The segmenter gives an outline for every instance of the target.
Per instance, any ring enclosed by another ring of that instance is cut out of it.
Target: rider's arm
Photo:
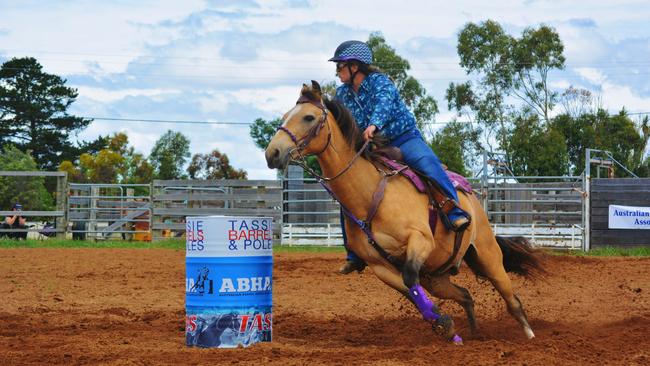
[[[369,125],[375,125],[378,130],[382,130],[386,127],[386,122],[394,119],[392,118],[397,99],[400,98],[398,90],[389,78],[382,75],[382,77],[378,77],[373,80],[372,111],[370,116]]]

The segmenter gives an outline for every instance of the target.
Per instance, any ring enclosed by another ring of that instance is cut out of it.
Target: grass
[[[586,253],[581,251],[571,251],[570,254],[578,256],[597,256],[610,257],[621,256],[642,257],[646,257],[650,256],[650,246],[637,247],[633,248],[629,248],[611,247],[608,246],[600,248],[595,248]]]
[[[120,248],[143,249],[162,249],[185,250],[185,239],[169,239],[161,241],[153,242],[123,241],[89,241],[62,239],[34,240],[22,240],[0,239],[0,248]],[[305,253],[344,252],[343,246],[286,246],[276,245],[274,248],[274,253]]]
[[[91,241],[60,239],[36,240],[18,240],[0,239],[0,248],[125,248],[148,249],[168,249],[185,250],[185,240],[171,239],[161,241],[153,242],[121,241]]]
[[[160,249],[185,250],[185,241],[182,239],[169,239],[161,241],[153,242],[119,241],[97,241],[99,242],[60,239],[38,240],[29,240],[21,241],[4,239],[0,239],[0,248],[124,248],[147,249]],[[607,247],[593,249],[587,253],[581,251],[557,252],[552,253],[562,255],[589,256],[597,256],[614,257],[619,256],[650,257],[650,246],[631,248]],[[344,253],[343,246],[286,246],[277,245],[273,248],[274,253]]]

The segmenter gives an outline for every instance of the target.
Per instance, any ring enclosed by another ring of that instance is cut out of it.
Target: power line
[[[187,124],[196,124],[219,125],[232,125],[249,126],[253,123],[242,122],[220,121],[190,120],[176,120],[154,119],[123,118],[110,117],[77,116],[81,118],[102,121],[136,122],[149,123],[164,123]],[[443,121],[423,122],[427,125],[457,123],[468,123],[472,124],[481,123],[497,123],[495,122],[473,121],[462,121],[457,120],[453,121]],[[633,112],[631,113],[626,113],[626,115],[650,115],[650,112]]]
[[[241,57],[234,56],[225,58],[211,57],[205,57],[171,56],[167,55],[161,56],[153,56],[138,54],[121,54],[99,53],[68,52],[56,51],[43,51],[11,49],[0,49],[0,51],[8,53],[47,54],[71,56],[73,55],[84,56],[113,57],[149,58],[154,59],[158,58],[178,60],[195,60],[219,62],[220,61],[233,62],[250,61],[260,63],[290,63],[294,64],[303,62],[307,63],[316,62],[322,62],[322,59],[301,59],[291,58],[287,59],[275,58],[265,58],[262,60],[252,60],[248,57],[239,56]],[[638,61],[618,61],[606,62],[584,63],[567,63],[571,66],[621,65],[649,65],[650,61],[640,60]],[[458,65],[458,62],[448,62],[409,60],[405,59],[409,64],[426,65]],[[535,63],[521,63],[503,62],[496,65],[531,65]],[[77,60],[55,59],[61,61],[82,62],[87,60],[81,58]],[[150,63],[131,61],[125,62],[125,64],[142,64],[149,65]],[[383,65],[393,65],[391,64],[403,65],[405,62],[384,62]],[[119,64],[120,62],[101,61],[107,63]],[[180,66],[194,66],[186,64]],[[164,64],[170,65],[168,62]],[[219,68],[219,65],[214,66]]]
[[[212,121],[188,120],[173,120],[151,119],[124,118],[102,117],[95,117],[83,116],[79,118],[98,120],[101,121],[115,121],[132,122],[155,123],[164,123],[187,124],[199,124],[222,125],[251,125],[251,123],[241,122]]]

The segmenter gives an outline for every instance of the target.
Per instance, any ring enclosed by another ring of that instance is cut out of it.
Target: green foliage
[[[50,238],[43,240],[38,240],[30,239],[26,240],[0,239],[0,248],[95,248],[99,249],[114,248],[145,249],[160,249],[185,250],[185,240],[171,239],[153,242],[125,241],[90,241]]]
[[[460,59],[460,64],[468,73],[478,77],[478,82],[474,84],[468,81],[460,84],[451,83],[446,94],[449,108],[478,122],[484,127],[485,136],[483,140],[488,146],[492,145],[494,134],[500,146],[489,150],[503,150],[506,154],[506,160],[511,161],[513,152],[509,151],[508,135],[514,121],[511,117],[534,111],[543,121],[548,122],[550,112],[558,101],[558,94],[548,86],[547,80],[550,70],[564,68],[563,45],[556,31],[552,28],[542,25],[537,28],[526,28],[519,39],[506,34],[500,24],[492,20],[488,20],[479,24],[469,23],[465,25],[459,34],[457,48]],[[508,103],[510,95],[518,98],[524,105],[516,106]]]
[[[538,116],[534,114],[525,114],[516,117],[514,124],[514,128],[511,133],[508,140],[508,150],[511,151],[511,169],[514,174],[518,176],[552,176],[563,175],[568,172],[568,155],[566,143],[563,134],[559,131],[553,128],[544,128],[544,125],[540,123]]]
[[[0,210],[10,210],[14,203],[18,202],[22,204],[24,210],[38,211],[39,210],[52,210],[54,206],[53,196],[45,189],[45,177],[16,177],[9,176],[5,177],[0,177]],[[37,162],[27,153],[21,151],[12,145],[7,145],[0,154],[0,171],[34,171],[38,170]]]
[[[470,124],[455,122],[448,124],[434,135],[429,145],[439,158],[442,163],[446,165],[448,169],[456,172],[464,176],[471,175],[467,167],[466,162],[471,162],[477,157],[476,150],[478,136],[481,130],[473,130]]]
[[[428,95],[426,90],[417,79],[409,75],[410,65],[408,61],[397,54],[393,48],[387,44],[381,33],[374,32],[370,34],[367,43],[373,52],[374,59],[373,64],[378,67],[388,75],[394,82],[402,98],[407,106],[413,113],[419,128],[422,129],[425,123],[433,121],[435,116],[438,112],[437,102],[432,96]]]
[[[549,71],[553,69],[563,69],[565,60],[563,53],[564,47],[557,32],[550,27],[542,25],[538,29],[526,28],[523,32],[521,38],[513,42],[512,47],[513,68],[515,76],[513,93],[523,101],[547,122],[549,121],[549,114],[558,100],[558,93],[549,89],[547,82]]]
[[[76,183],[107,183],[111,184],[120,183],[150,183],[153,177],[153,168],[141,153],[137,153],[128,143],[128,136],[123,133],[116,133],[109,138],[101,139],[106,142],[104,147],[94,154],[88,153],[83,153],[75,163],[65,160],[59,166],[59,170],[64,171],[68,173],[68,181]]]
[[[189,148],[190,142],[186,136],[179,132],[175,132],[168,130],[165,134],[158,139],[152,149],[149,159],[154,171],[154,176],[158,179],[168,180],[171,179],[184,179],[187,177],[183,172],[183,168],[187,160],[191,156]]]
[[[191,179],[247,179],[247,173],[241,169],[236,169],[231,166],[227,155],[220,153],[216,148],[209,154],[195,154],[192,159],[190,164],[187,170]]]
[[[265,151],[272,138],[275,134],[278,128],[282,124],[283,120],[279,118],[269,121],[265,120],[261,118],[257,118],[251,125],[249,133],[253,140],[256,146]]]
[[[86,127],[92,120],[68,115],[67,110],[77,98],[76,89],[65,86],[66,80],[58,76],[43,72],[42,67],[35,58],[28,57],[24,58],[14,58],[2,64],[0,71],[0,147],[11,143],[23,151],[31,151],[39,169],[54,170],[64,159],[73,160],[81,151],[69,141],[69,135]]]
[[[643,174],[646,170],[647,163],[641,160],[648,141],[648,131],[647,120],[643,120],[639,129],[624,110],[615,115],[610,115],[604,110],[600,109],[594,113],[586,113],[576,117],[565,114],[559,115],[552,120],[551,127],[562,133],[566,144],[572,174],[578,174],[583,171],[585,164],[585,152],[587,148],[610,151],[615,159],[630,170]],[[616,176],[622,177],[629,176],[623,169],[616,169]]]

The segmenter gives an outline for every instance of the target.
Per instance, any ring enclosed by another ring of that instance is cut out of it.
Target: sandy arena
[[[340,276],[334,272],[343,260],[343,254],[280,254],[275,257],[274,278],[274,341],[242,349],[202,349],[185,347],[184,329],[185,252],[172,250],[104,249],[1,249],[0,254],[0,365],[80,364],[125,365],[267,364],[290,365],[391,365],[395,364],[504,365],[650,365],[650,258],[597,258],[551,257],[545,266],[552,274],[544,281],[532,282],[513,275],[515,289],[523,302],[537,338],[528,341],[515,320],[508,315],[502,300],[489,283],[478,281],[466,267],[455,279],[456,283],[469,289],[474,298],[480,337],[471,339],[462,309],[456,303],[444,302],[440,308],[453,316],[466,345],[454,346],[435,336],[409,303],[382,283],[368,270],[361,275]]]

